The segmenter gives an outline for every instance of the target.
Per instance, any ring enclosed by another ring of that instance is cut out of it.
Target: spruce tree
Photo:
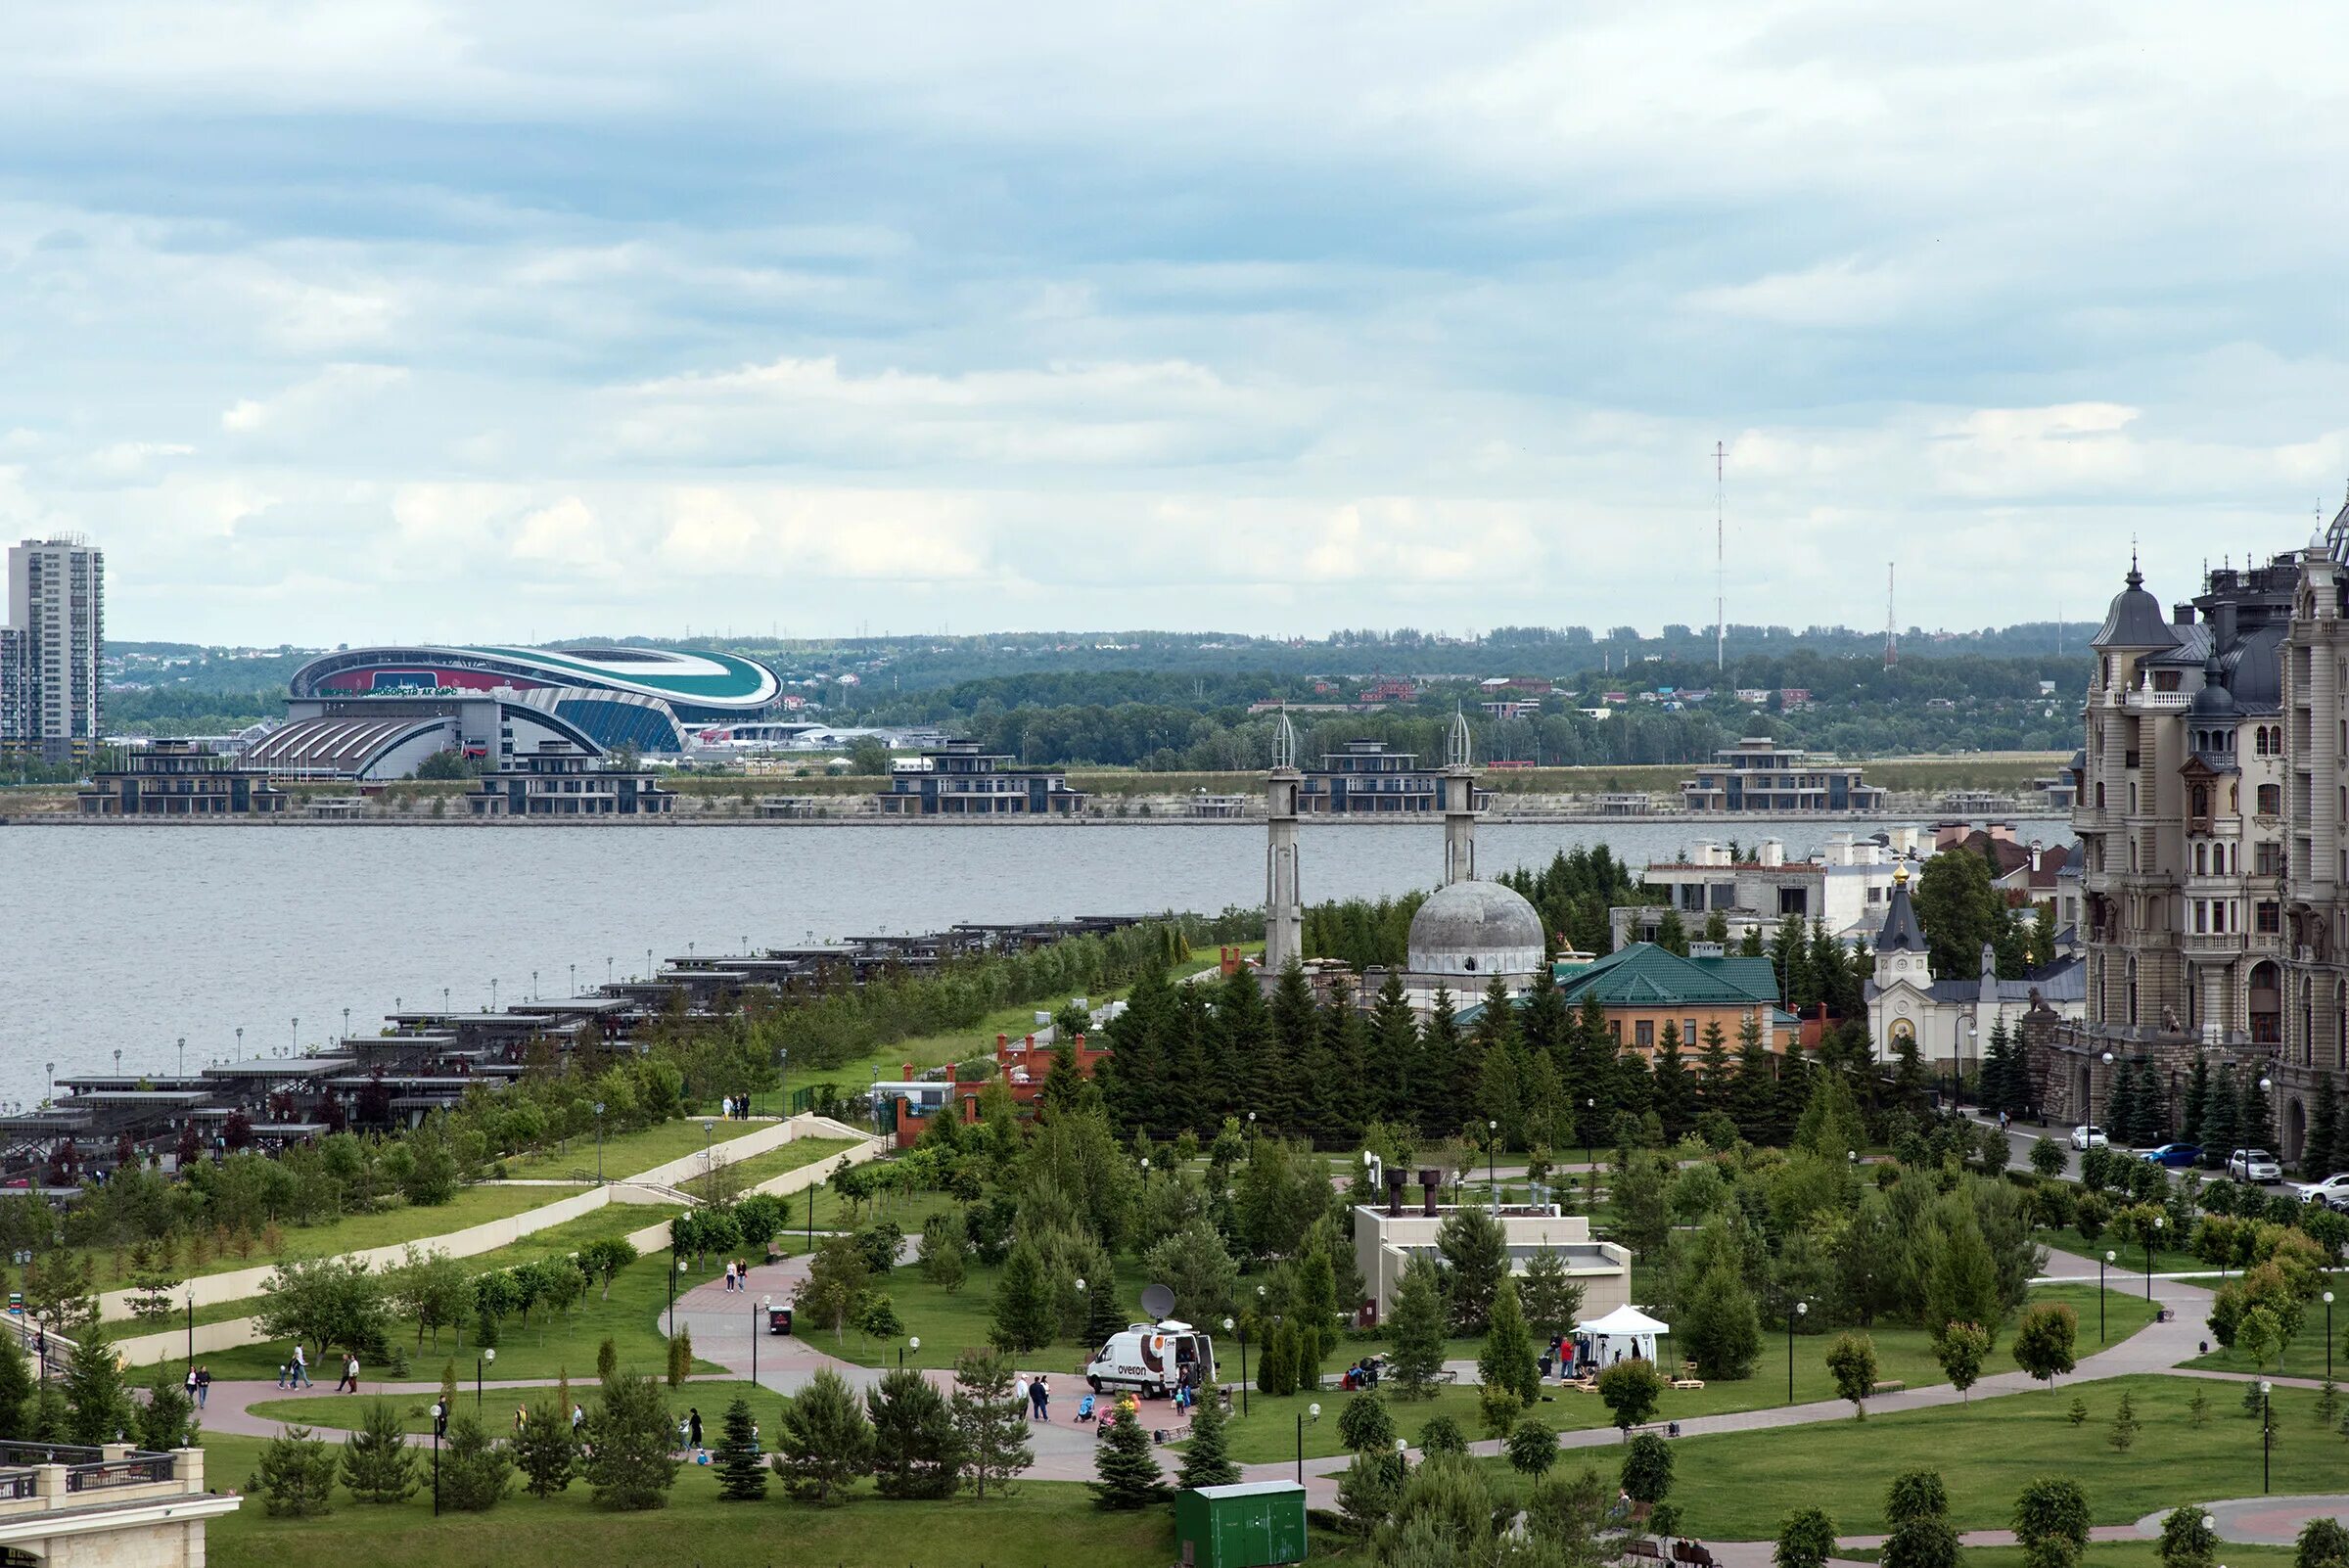
[[[1749,1008],[1739,1023],[1739,1047],[1729,1088],[1729,1112],[1746,1140],[1758,1146],[1773,1146],[1782,1141],[1775,1128],[1777,1097],[1774,1062],[1766,1045],[1760,1015]]]
[[[2189,1143],[2201,1143],[2207,1109],[2210,1084],[2210,1070],[2205,1054],[2196,1051],[2181,1099],[2180,1114],[2180,1139]]]
[[[951,1496],[961,1484],[962,1445],[946,1399],[917,1368],[894,1368],[865,1393],[866,1406],[873,1429],[873,1469],[881,1496],[896,1499],[940,1499]]]
[[[1162,1500],[1165,1493],[1160,1467],[1151,1449],[1149,1436],[1136,1416],[1119,1407],[1108,1433],[1096,1443],[1096,1469],[1099,1480],[1089,1484],[1099,1507],[1109,1510],[1137,1510]]]
[[[1398,973],[1391,971],[1376,999],[1370,1022],[1370,1058],[1365,1073],[1365,1087],[1376,1119],[1389,1123],[1413,1125],[1417,1122],[1415,1065],[1419,1049],[1419,1028]]]
[[[144,1404],[134,1407],[138,1446],[148,1452],[164,1453],[196,1444],[194,1406],[181,1378],[171,1374],[166,1363],[157,1364]]]
[[[1522,1406],[1530,1407],[1539,1398],[1540,1374],[1514,1279],[1503,1277],[1496,1294],[1486,1340],[1478,1358],[1479,1378],[1487,1388],[1500,1388],[1514,1395]]]
[[[1227,1421],[1221,1399],[1211,1397],[1202,1400],[1195,1408],[1191,1422],[1189,1442],[1179,1463],[1177,1477],[1180,1487],[1187,1489],[1236,1484],[1240,1478],[1240,1467],[1228,1457]]]
[[[2304,1148],[2301,1170],[2303,1179],[2316,1182],[2343,1168],[2343,1133],[2339,1103],[2333,1075],[2327,1073],[2320,1076]],[[5,1409],[5,1399],[0,1397],[0,1409]]]
[[[35,1402],[33,1377],[28,1365],[28,1357],[12,1337],[0,1337],[0,1440],[23,1440],[29,1438]]]
[[[540,1400],[528,1406],[522,1425],[511,1442],[515,1462],[522,1473],[526,1489],[535,1498],[551,1497],[566,1490],[580,1462],[579,1449],[570,1421],[571,1400],[560,1397],[554,1400]]]
[[[2167,1095],[2159,1076],[2151,1065],[2147,1064],[2141,1073],[2134,1108],[2134,1120],[2128,1130],[2129,1143],[2140,1148],[2154,1148],[2168,1141],[2170,1111]]]
[[[767,1472],[753,1432],[754,1418],[748,1400],[738,1396],[731,1400],[722,1417],[722,1435],[713,1456],[722,1499],[750,1501],[763,1499],[767,1489]]]
[[[1717,1017],[1707,1021],[1701,1032],[1702,1049],[1696,1074],[1696,1084],[1699,1109],[1705,1112],[1719,1111],[1734,1115],[1729,1091],[1732,1080],[1731,1061],[1726,1033]]]
[[[98,1324],[85,1325],[70,1360],[66,1377],[66,1398],[70,1413],[69,1428],[71,1442],[88,1448],[122,1440],[134,1422],[115,1355]]]
[[[1682,1057],[1681,1042],[1678,1022],[1666,1020],[1652,1066],[1652,1105],[1663,1125],[1667,1139],[1676,1141],[1693,1126],[1695,1111],[1695,1087]]]
[[[1446,1308],[1437,1280],[1437,1265],[1420,1255],[1413,1255],[1405,1264],[1391,1305],[1387,1325],[1390,1348],[1388,1370],[1400,1394],[1408,1399],[1432,1398],[1446,1355]]]
[[[459,1511],[486,1511],[505,1496],[511,1481],[512,1462],[508,1454],[491,1441],[482,1421],[469,1409],[456,1415],[440,1455],[439,1495],[442,1506]]]
[[[2261,1089],[2258,1071],[2245,1070],[2238,1080],[2237,1133],[2242,1146],[2272,1150],[2277,1147],[2270,1095]]]
[[[391,1401],[380,1397],[369,1402],[360,1427],[346,1434],[340,1458],[344,1486],[362,1503],[387,1504],[403,1501],[415,1493],[419,1485],[416,1453],[409,1448],[400,1411]]]
[[[999,1273],[990,1306],[990,1340],[1003,1351],[1015,1355],[1036,1351],[1050,1343],[1055,1335],[1057,1317],[1042,1258],[1034,1242],[1024,1238],[1015,1243]]]
[[[1546,1348],[1570,1334],[1581,1314],[1586,1286],[1571,1276],[1561,1254],[1554,1247],[1543,1246],[1530,1258],[1525,1274],[1517,1281],[1520,1303],[1529,1328],[1540,1346]]]
[[[315,1438],[310,1428],[294,1424],[263,1444],[254,1473],[247,1480],[246,1493],[259,1496],[270,1517],[318,1517],[331,1512],[336,1461],[326,1443]]]
[[[846,1488],[870,1471],[873,1432],[861,1404],[838,1373],[827,1367],[819,1369],[799,1396],[784,1402],[772,1464],[793,1497],[826,1506],[845,1500]]]
[[[606,1379],[586,1424],[587,1456],[581,1468],[597,1505],[629,1511],[665,1507],[678,1462],[673,1456],[674,1425],[657,1382],[648,1377],[616,1371]]]
[[[1449,989],[1439,986],[1432,1000],[1429,1016],[1421,1034],[1421,1060],[1425,1080],[1417,1112],[1421,1133],[1432,1137],[1457,1133],[1473,1107],[1473,1098],[1460,1097],[1461,1059],[1467,1050],[1457,1027],[1454,1006]]]
[[[1298,1389],[1318,1390],[1328,1351],[1336,1344],[1341,1325],[1338,1316],[1334,1268],[1322,1235],[1317,1231],[1312,1234],[1295,1267],[1297,1284],[1292,1307],[1292,1319],[1298,1331],[1293,1383]]]
[[[950,1407],[958,1439],[963,1473],[972,1480],[979,1498],[984,1500],[990,1481],[1002,1484],[1034,1463],[1034,1452],[1028,1445],[1023,1402],[1014,1391],[1014,1370],[1001,1353],[991,1349],[966,1350],[955,1361],[955,1388]]]
[[[2109,1135],[2116,1143],[2125,1141],[2135,1114],[2136,1077],[2134,1064],[2125,1056],[2114,1063],[2102,1118],[2091,1118],[2105,1128]]]
[[[2204,1164],[2216,1166],[2224,1165],[2233,1148],[2242,1145],[2238,1128],[2238,1099],[2232,1066],[2222,1064],[2210,1075],[2202,1113],[2200,1145],[2204,1151]]]

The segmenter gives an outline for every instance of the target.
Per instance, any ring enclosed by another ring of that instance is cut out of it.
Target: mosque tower
[[[1444,816],[1445,838],[1443,886],[1476,879],[1475,853],[1476,792],[1469,728],[1463,714],[1456,711],[1448,738],[1446,765],[1439,781],[1439,805]]]
[[[1279,714],[1272,739],[1272,767],[1267,779],[1267,842],[1266,934],[1263,972],[1267,978],[1280,976],[1291,962],[1302,960],[1302,907],[1298,847],[1299,796],[1304,777],[1297,764],[1297,736],[1286,713]]]

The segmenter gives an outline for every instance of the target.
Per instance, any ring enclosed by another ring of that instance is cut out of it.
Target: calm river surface
[[[172,1072],[182,1036],[191,1067],[243,1048],[251,1054],[334,1038],[347,1007],[353,1029],[370,1029],[396,1004],[480,1006],[516,1001],[571,990],[644,971],[647,957],[859,935],[1076,914],[1219,909],[1263,899],[1264,832],[1257,826],[1094,825],[1059,827],[189,827],[18,826],[0,830],[0,1097],[38,1097],[48,1061],[61,1073],[113,1069]],[[1396,894],[1434,883],[1440,869],[1438,826],[1323,826],[1302,830],[1306,899]],[[1611,824],[1485,824],[1479,863],[1495,871],[1547,860],[1556,850],[1603,841],[1634,865],[1670,856],[1722,828],[1678,821]],[[1746,844],[1773,834],[1799,858],[1848,823],[1741,821],[1734,830]],[[2017,836],[2068,842],[2062,824],[2023,821]]]

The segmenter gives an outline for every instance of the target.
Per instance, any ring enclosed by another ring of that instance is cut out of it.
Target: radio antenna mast
[[[1726,669],[1726,609],[1725,488],[1726,445],[1717,439],[1716,454],[1717,481],[1716,550],[1716,576],[1717,598],[1716,635],[1717,670]]]
[[[1897,641],[1895,610],[1895,563],[1887,563],[1887,619],[1886,623],[1884,664],[1888,670],[1897,664]]]

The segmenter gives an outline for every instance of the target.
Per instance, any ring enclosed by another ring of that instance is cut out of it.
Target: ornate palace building
[[[2082,927],[2088,971],[2086,1019],[2069,1025],[2044,1013],[2034,1020],[2032,1061],[2044,1109],[2064,1121],[2102,1120],[2116,1073],[2148,1067],[2169,1097],[2171,1126],[2196,1053],[2266,1084],[2284,1161],[2300,1159],[2319,1077],[2349,1071],[2349,677],[2343,560],[2349,558],[2349,506],[2323,536],[2263,566],[2208,572],[2202,593],[2165,616],[2134,564],[2093,645],[2096,660],[2087,696],[2073,823],[2084,847]]]

